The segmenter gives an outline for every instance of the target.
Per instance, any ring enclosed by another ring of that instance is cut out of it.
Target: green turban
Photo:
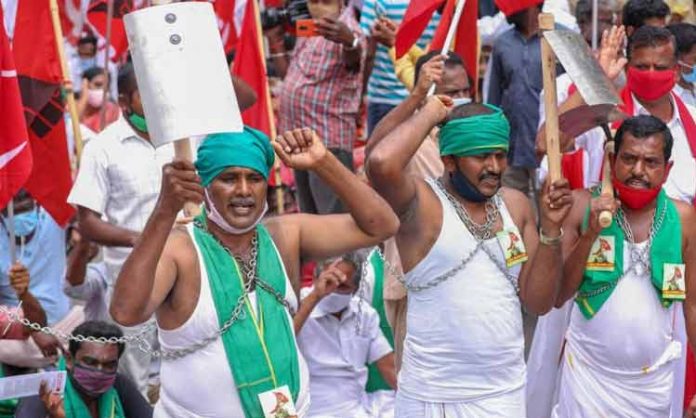
[[[507,152],[509,148],[510,125],[502,110],[494,106],[486,104],[485,106],[493,111],[493,113],[476,115],[463,118],[454,119],[446,123],[439,131],[440,156],[453,155],[459,157],[485,154],[502,150]]]
[[[274,163],[275,155],[269,139],[263,132],[245,126],[243,132],[216,133],[206,136],[198,151],[195,166],[202,181],[202,185],[206,187],[223,171],[229,167],[243,167],[258,171],[267,181],[270,170]]]

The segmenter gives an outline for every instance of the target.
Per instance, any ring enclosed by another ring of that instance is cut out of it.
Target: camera
[[[302,19],[311,19],[307,4],[307,0],[289,0],[287,3],[285,8],[269,8],[260,13],[261,23],[264,30],[287,23],[294,27],[296,21]]]

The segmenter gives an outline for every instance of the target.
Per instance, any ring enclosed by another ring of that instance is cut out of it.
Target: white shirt
[[[362,409],[368,372],[367,365],[373,363],[393,351],[379,327],[379,316],[373,308],[355,295],[349,306],[343,313],[340,319],[329,313],[323,311],[320,304],[314,309],[297,336],[298,346],[308,364],[310,375],[310,391],[312,398],[309,416],[330,416],[341,417],[356,416],[356,411]],[[302,293],[306,295],[311,289],[304,289]]]
[[[138,136],[122,116],[85,145],[79,172],[67,201],[72,204],[82,206],[102,214],[108,222],[119,227],[138,232],[142,231],[156,203],[160,191],[162,166],[172,160],[174,155],[173,145],[168,144],[155,149],[150,142]],[[104,247],[104,259],[107,269],[107,277],[111,285],[115,280],[122,265],[130,253],[131,248],[121,247]]]
[[[693,90],[685,89],[677,83],[672,91],[679,96],[685,104],[696,108],[696,95]]]
[[[85,302],[84,312],[85,314],[85,320],[108,320],[109,318],[106,298],[108,285],[106,265],[102,262],[88,263],[84,281],[81,285],[74,286],[65,280],[63,289],[66,295],[74,299]]]

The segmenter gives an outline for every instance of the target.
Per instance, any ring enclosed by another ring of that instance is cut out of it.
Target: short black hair
[[[696,43],[696,25],[685,23],[674,23],[666,27],[672,34],[676,40],[677,52],[679,55],[688,54]]]
[[[636,29],[644,26],[646,20],[653,18],[666,18],[670,13],[670,8],[663,0],[630,0],[623,6],[622,17],[622,24],[625,26],[630,26],[636,28]]]
[[[576,20],[578,24],[587,23],[592,22],[592,0],[578,0],[575,10],[575,14]],[[598,8],[600,9],[605,8],[609,10],[614,13],[618,10],[617,1],[615,0],[598,0]]]
[[[86,35],[88,36],[83,37],[78,40],[78,47],[79,45],[88,44],[92,44],[96,49],[97,43],[97,39],[95,36],[91,35]]]
[[[418,58],[416,62],[415,67],[414,83],[415,85],[418,81],[421,68],[431,59],[436,56],[441,54],[441,50],[432,50]],[[445,65],[450,67],[455,66],[460,66],[465,67],[464,62],[462,58],[456,52],[451,51],[447,53],[447,57],[445,60]]]
[[[617,156],[626,133],[630,133],[634,138],[643,139],[658,134],[662,136],[664,143],[664,154],[665,162],[669,161],[672,152],[673,144],[673,138],[669,128],[663,121],[651,115],[641,115],[625,119],[617,131],[614,140],[615,141],[614,148],[615,155]]]
[[[118,93],[127,97],[130,97],[132,93],[138,90],[137,82],[133,65],[131,62],[127,62],[119,69],[117,81]]]
[[[469,103],[467,104],[461,105],[454,108],[446,119],[445,124],[453,120],[461,119],[470,117],[474,116],[490,114],[494,113],[494,110],[487,106],[483,104],[479,103]]]
[[[92,337],[97,339],[102,338],[106,340],[113,338],[123,338],[123,332],[116,325],[102,321],[91,320],[84,322],[75,328],[72,332],[73,335],[81,335],[87,337]],[[73,359],[75,358],[77,352],[81,346],[81,342],[70,340],[69,345],[69,351]],[[125,348],[125,344],[120,341],[117,345],[119,358],[120,358]]]
[[[87,81],[92,81],[96,76],[103,75],[108,75],[104,69],[100,67],[96,66],[89,68],[83,72],[82,77],[83,78],[89,80]]]
[[[627,57],[630,61],[633,52],[638,49],[648,47],[656,47],[666,43],[672,43],[674,46],[674,58],[677,59],[677,46],[675,38],[668,29],[650,26],[645,25],[637,29],[629,39],[627,50]]]

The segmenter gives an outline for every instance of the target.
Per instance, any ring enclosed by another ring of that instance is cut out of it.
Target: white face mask
[[[456,107],[461,105],[468,104],[472,102],[472,99],[470,98],[456,98],[454,99],[453,100],[453,107]]]
[[[323,311],[329,313],[337,313],[342,311],[347,308],[351,301],[353,296],[352,294],[344,294],[333,292],[323,298],[318,304]]]
[[[97,108],[101,107],[104,101],[104,89],[89,89],[87,92],[87,101],[90,106]]]
[[[245,228],[238,228],[234,227],[227,222],[217,210],[210,197],[207,189],[205,189],[205,194],[207,202],[206,207],[206,213],[208,219],[226,232],[235,235],[239,235],[247,233],[256,227],[268,210],[268,203],[265,202],[264,208],[257,219],[249,226]]]

